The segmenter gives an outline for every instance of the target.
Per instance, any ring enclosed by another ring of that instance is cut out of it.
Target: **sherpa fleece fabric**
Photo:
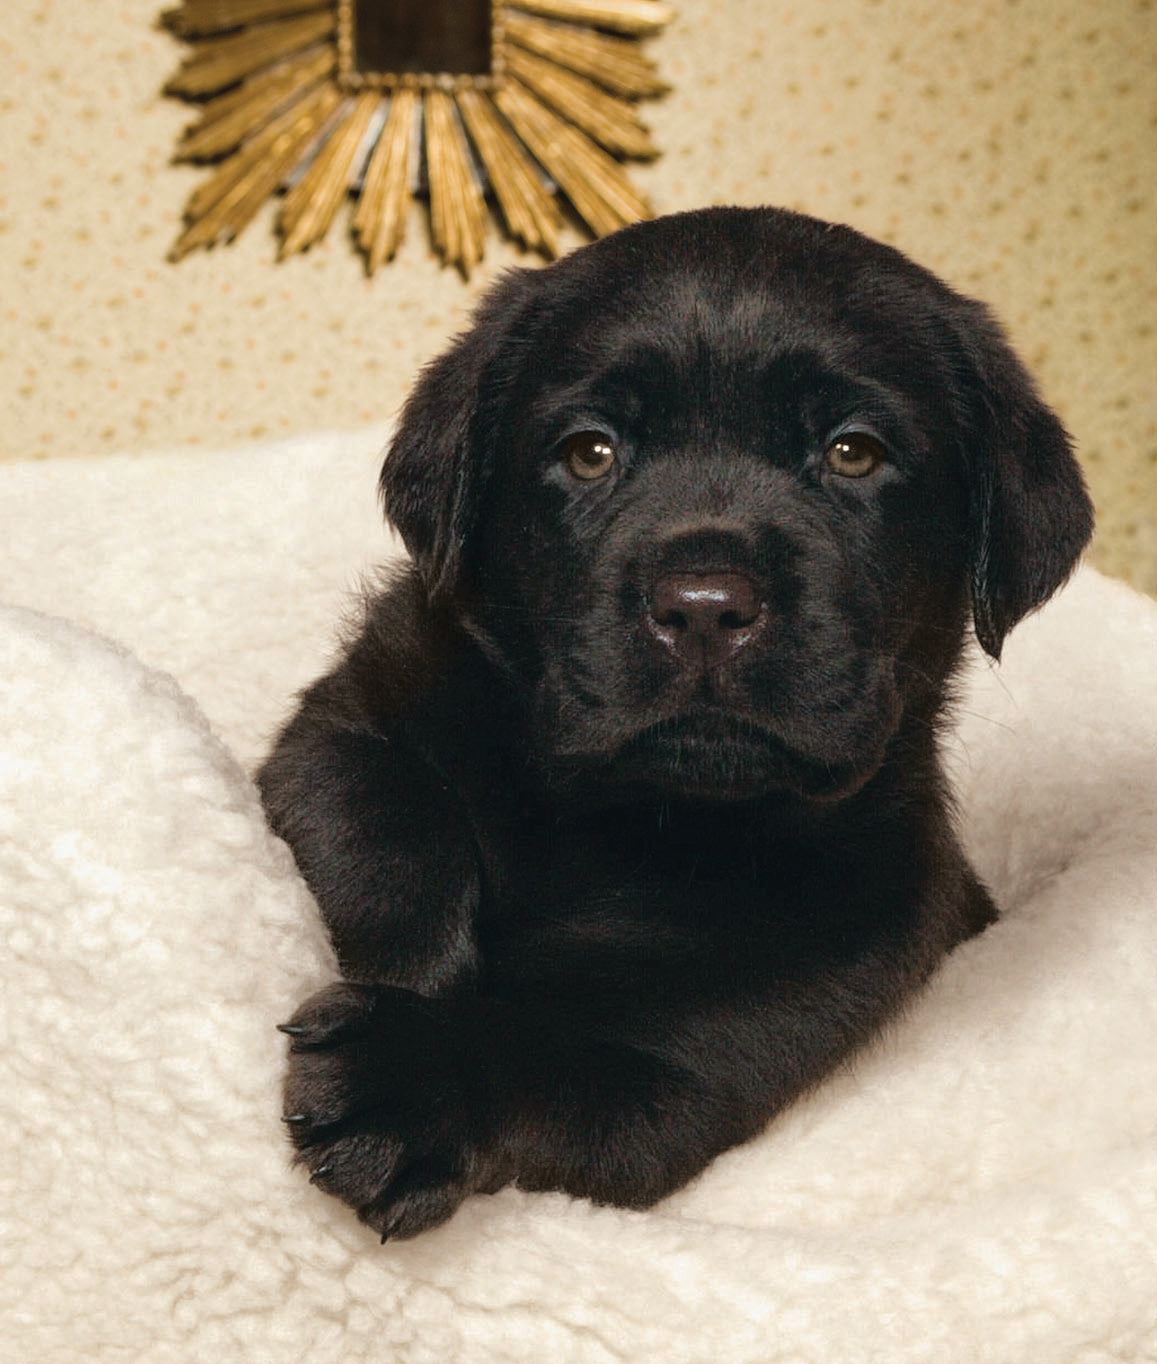
[[[641,1215],[512,1191],[471,1200],[449,1224],[412,1242],[385,1246],[291,1167],[277,1115],[283,1044],[273,1025],[334,971],[312,904],[286,849],[267,833],[248,772],[298,687],[322,665],[341,607],[362,568],[396,549],[373,519],[376,432],[215,454],[0,467],[0,684],[0,1359],[5,1364],[370,1364],[1139,1364],[1157,1357],[1157,603],[1088,570],[1010,638],[999,669],[974,657],[948,751],[968,846],[1004,911],[1000,923],[953,955],[902,1021],[857,1062],[666,1204]]]

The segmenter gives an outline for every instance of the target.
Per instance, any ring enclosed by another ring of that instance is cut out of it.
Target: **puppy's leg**
[[[344,976],[350,981],[386,983],[430,994],[444,993],[471,980],[478,966],[474,929],[480,882],[473,834],[466,815],[445,783],[403,739],[333,726],[323,714],[316,714],[308,700],[285,731],[257,779],[272,828],[290,844],[303,876],[317,900]]]
[[[348,1202],[383,1238],[411,1236],[447,1219],[466,1196],[512,1183],[531,1190],[559,1190],[607,1204],[645,1208],[696,1176],[716,1155],[755,1134],[772,1116],[825,1074],[877,1028],[926,970],[913,961],[909,980],[897,979],[897,963],[867,953],[856,962],[830,968],[822,992],[795,983],[743,980],[743,969],[716,976],[714,988],[687,991],[687,973],[656,960],[620,961],[609,977],[624,984],[596,997],[577,993],[574,977],[558,977],[556,990],[421,999],[407,991],[335,985],[304,1005],[289,1025],[293,1052],[285,1116],[301,1158],[321,1187]]]

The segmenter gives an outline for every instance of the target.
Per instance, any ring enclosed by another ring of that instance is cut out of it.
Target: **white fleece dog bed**
[[[272,1026],[333,970],[309,900],[286,850],[265,831],[253,787],[233,754],[251,766],[296,688],[321,666],[337,610],[359,567],[391,548],[373,516],[378,431],[240,452],[0,468],[0,664],[0,1121],[0,1361],[23,1364],[78,1361],[461,1364],[881,1362],[1139,1364],[1157,1355],[1157,603],[1085,569],[1048,608],[1014,632],[999,670],[974,662],[951,750],[969,846],[1005,911],[1001,923],[954,954],[906,1018],[854,1066],[657,1210],[636,1215],[512,1191],[471,1201],[444,1229],[387,1247],[290,1167],[277,1113],[283,1041]]]

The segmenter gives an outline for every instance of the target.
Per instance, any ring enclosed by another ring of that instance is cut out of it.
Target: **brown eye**
[[[575,478],[586,481],[603,478],[611,472],[616,462],[616,451],[611,441],[602,433],[590,431],[575,433],[563,444],[563,457],[570,472]]]
[[[825,453],[826,464],[834,473],[851,478],[861,478],[874,472],[887,457],[883,444],[873,436],[860,432],[849,432],[835,440]]]

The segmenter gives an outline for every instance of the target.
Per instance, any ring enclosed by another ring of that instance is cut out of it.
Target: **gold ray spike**
[[[222,162],[217,171],[194,192],[187,205],[187,214],[192,218],[201,217],[232,192],[235,184],[248,179],[253,171],[272,155],[280,154],[286,144],[284,140],[299,128],[310,127],[315,135],[321,125],[315,118],[315,113],[325,105],[325,117],[329,116],[340,100],[340,94],[330,86],[324,86],[301,97],[233,154]]]
[[[185,37],[202,36],[226,31],[270,19],[285,18],[298,13],[332,7],[332,0],[186,0],[182,7],[163,15],[164,22],[174,31]]]
[[[188,48],[187,58],[166,89],[202,105],[175,152],[177,161],[216,163],[186,204],[184,226],[171,258],[236,237],[268,198],[281,192],[279,260],[321,241],[347,199],[353,199],[352,235],[371,275],[398,250],[415,186],[428,186],[431,233],[436,253],[468,275],[482,258],[488,222],[486,198],[512,238],[548,257],[559,251],[563,197],[597,236],[649,213],[620,162],[656,154],[634,102],[667,89],[639,42],[667,22],[672,13],[661,0],[375,0],[184,0],[163,19]]]
[[[645,200],[635,191],[618,163],[577,128],[561,119],[513,78],[494,93],[495,102],[534,156],[557,181],[580,215],[595,234],[601,236],[649,215],[649,209]]]
[[[195,97],[212,94],[332,34],[335,26],[335,14],[327,10],[277,23],[265,24],[224,37],[206,40],[166,87],[166,93]]]
[[[353,228],[360,247],[366,254],[368,272],[372,275],[383,262],[392,258],[400,245],[405,230],[406,212],[410,197],[415,125],[420,101],[416,90],[403,88],[396,91],[391,100],[388,115],[368,164],[353,222]]]
[[[547,189],[535,164],[501,119],[490,100],[476,90],[460,91],[457,97],[467,128],[488,174],[509,231],[529,249],[540,250],[552,258],[557,255],[561,215],[557,202]]]
[[[517,8],[546,17],[638,36],[659,30],[671,20],[673,12],[658,0],[517,0]]]
[[[466,277],[482,257],[485,224],[483,195],[471,163],[465,137],[456,114],[452,97],[444,90],[434,89],[427,92],[424,102],[428,174],[430,189],[432,231],[435,244],[449,264],[457,264]]]
[[[298,163],[341,100],[340,94],[334,86],[321,86],[299,101],[225,162],[216,174],[193,195],[185,212],[189,227],[172,249],[171,258],[177,261],[193,249],[233,239],[254,216],[266,200]]]
[[[507,70],[547,103],[611,152],[638,158],[648,158],[657,155],[657,150],[647,130],[641,123],[632,105],[606,92],[592,82],[539,57],[514,48],[507,54]]]
[[[223,161],[214,173],[191,193],[186,210],[187,217],[200,218],[229,195],[237,184],[251,176],[251,172],[285,147],[284,139],[298,128],[310,125],[315,135],[321,125],[313,120],[315,111],[327,103],[326,118],[342,98],[332,86],[322,86],[310,94],[304,94],[269,124]],[[332,95],[332,103],[325,96]]]
[[[319,241],[326,233],[339,205],[347,195],[356,170],[364,158],[360,156],[370,124],[382,101],[379,92],[366,92],[360,95],[332,129],[306,172],[286,196],[279,219],[282,241],[279,252],[279,260]]]
[[[310,48],[306,53],[260,73],[205,105],[200,120],[186,130],[174,159],[194,161],[215,159],[234,149],[245,139],[269,123],[288,102],[332,75],[336,64],[336,55],[331,45]]]
[[[503,26],[505,36],[511,43],[538,54],[591,79],[616,93],[629,98],[655,97],[668,91],[669,85],[657,75],[654,63],[639,51],[636,41],[527,17],[510,10],[505,15]]]

